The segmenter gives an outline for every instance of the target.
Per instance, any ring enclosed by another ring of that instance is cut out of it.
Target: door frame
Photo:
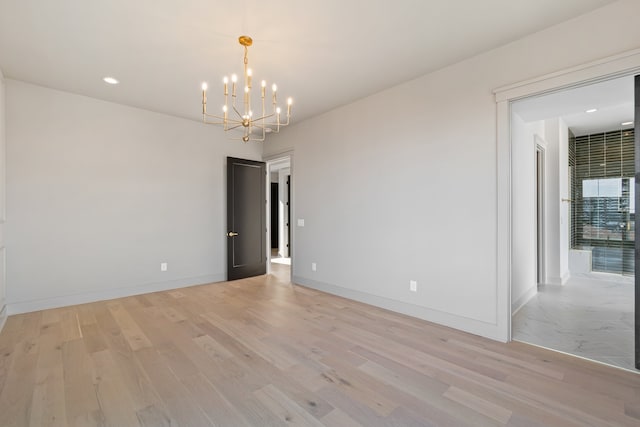
[[[636,75],[634,79],[634,102],[635,106],[634,119],[634,135],[635,165],[634,176],[635,206],[640,206],[640,154],[640,134],[638,133],[640,116],[640,75]],[[635,288],[635,303],[634,307],[635,327],[635,367],[640,370],[640,282],[638,278],[640,275],[640,253],[634,245],[635,253],[634,258],[635,266],[634,282]],[[640,238],[640,229],[636,226],[635,231],[634,240],[637,242]],[[635,212],[634,214],[634,223],[635,221]]]
[[[267,203],[265,207],[267,212],[266,231],[267,238],[266,241],[269,262],[267,262],[267,274],[271,274],[271,247],[271,227],[270,208],[271,204],[270,187],[270,181],[271,167],[275,164],[289,160],[289,174],[291,177],[289,204],[290,209],[289,224],[290,237],[288,243],[290,248],[294,247],[295,235],[295,230],[293,218],[295,218],[294,187],[295,183],[294,174],[294,163],[293,150],[282,152],[273,155],[263,156],[263,160],[267,165],[267,175],[269,178],[265,190],[267,198]],[[294,256],[293,251],[289,251],[289,257],[291,261],[290,276],[293,277],[294,261]]]
[[[497,119],[496,158],[497,162],[496,179],[497,202],[496,243],[496,302],[495,335],[500,340],[507,342],[512,340],[511,276],[512,272],[512,239],[513,235],[512,224],[512,167],[511,108],[514,101],[525,98],[587,85],[615,78],[640,74],[640,49],[632,50],[528,80],[494,89]],[[638,279],[636,275],[636,289],[638,289]]]
[[[543,139],[536,135],[534,137],[534,151],[536,158],[536,189],[535,194],[537,215],[536,228],[536,285],[547,284],[546,267],[546,240],[545,235],[546,223],[545,208],[546,186],[546,145]],[[538,155],[540,160],[538,164]]]

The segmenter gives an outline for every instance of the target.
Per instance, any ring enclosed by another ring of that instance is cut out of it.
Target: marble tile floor
[[[513,316],[512,333],[513,339],[579,356],[635,371],[634,356],[634,284],[633,277],[591,274],[572,278],[563,286],[540,286],[537,294]]]
[[[284,258],[280,257],[278,258],[271,258],[271,263],[285,265],[291,265],[291,258]]]

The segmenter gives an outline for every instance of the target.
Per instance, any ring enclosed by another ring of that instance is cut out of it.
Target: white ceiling
[[[5,77],[200,121],[200,83],[206,80],[210,85],[209,104],[215,104],[215,92],[224,75],[241,72],[243,48],[236,42],[239,35],[248,34],[255,40],[249,56],[256,80],[277,81],[282,98],[294,96],[294,120],[299,121],[363,97],[613,2],[609,0],[359,0],[269,0],[183,0],[0,0],[0,65]],[[119,78],[121,85],[109,86],[101,81],[107,75]]]
[[[634,121],[634,80],[632,76],[627,76],[590,85],[556,92],[515,102],[511,110],[526,122],[531,122],[559,117],[563,119],[576,136],[633,127],[632,125],[622,126],[621,123]],[[592,108],[598,111],[591,113],[585,113]]]

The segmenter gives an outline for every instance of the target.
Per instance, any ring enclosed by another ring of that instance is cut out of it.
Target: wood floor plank
[[[526,370],[532,372],[536,372],[542,375],[559,380],[563,380],[564,374],[560,369],[550,366],[541,366],[535,363],[530,362],[489,350],[477,345],[466,343],[458,339],[448,340],[448,342],[456,346],[464,348],[480,354],[487,358],[481,358],[487,362],[479,362],[481,363],[490,363],[492,367],[504,367],[504,365],[509,364]]]
[[[81,342],[85,345],[87,352],[92,353],[102,351],[107,349],[108,347],[101,330],[97,323],[89,323],[81,325],[82,334],[82,338]]]
[[[470,424],[477,426],[487,426],[496,425],[483,413],[445,395],[450,386],[437,380],[412,372],[408,369],[397,369],[391,370],[371,361],[358,368],[380,381],[388,387],[397,389],[399,393],[407,393],[419,402],[412,402],[409,397],[402,397],[403,405],[415,412],[427,412],[439,424],[451,423]]]
[[[87,426],[275,426],[298,425],[353,426],[504,426],[519,427],[640,426],[640,375],[519,343],[501,343],[292,284],[284,266],[276,266],[272,275],[180,289],[19,315],[9,317],[0,336],[0,425],[21,427],[34,425]]]
[[[340,360],[328,357],[323,357],[321,362],[331,369],[322,375],[332,387],[338,387],[343,393],[367,406],[373,411],[380,416],[386,416],[399,406],[399,403],[391,400],[378,390],[382,388],[383,384],[376,384],[375,379],[367,375],[363,375],[358,370],[343,363]]]
[[[214,424],[201,409],[189,396],[188,391],[168,366],[160,354],[154,348],[146,348],[136,352],[136,355],[151,381],[154,388],[162,400],[169,412],[165,417],[174,420],[179,425],[209,426]]]
[[[286,369],[296,364],[296,360],[280,348],[267,345],[256,336],[255,332],[247,327],[241,327],[235,322],[230,321],[225,324],[224,319],[214,313],[210,312],[203,315],[203,317],[213,324],[220,328],[229,335],[276,366],[281,369]]]
[[[451,387],[442,395],[445,397],[461,404],[477,412],[493,419],[503,424],[507,424],[512,415],[511,411],[484,399],[478,396],[463,390],[456,387]]]
[[[128,389],[124,378],[116,363],[110,350],[104,350],[104,351],[93,353],[90,356],[93,361],[93,367],[95,376],[93,381],[96,395],[100,409],[104,415],[107,425],[139,426],[136,407]]]
[[[219,427],[234,426],[249,426],[248,422],[244,419],[233,403],[229,402],[224,396],[204,375],[200,373],[180,380],[189,392],[191,397],[214,425]]]
[[[201,335],[201,336],[193,338],[193,341],[210,357],[214,359],[227,359],[233,357],[233,354],[227,350],[224,346],[219,343],[209,335]]]
[[[273,413],[280,419],[284,421],[287,425],[298,426],[323,426],[323,424],[298,405],[275,386],[270,384],[254,392],[254,395]]]
[[[170,419],[164,411],[160,410],[154,405],[150,405],[135,412],[138,419],[140,426],[145,427],[173,427],[178,426],[176,422]]]
[[[7,321],[8,330],[15,327],[15,331],[24,338],[15,342],[11,347],[12,359],[3,384],[3,388],[0,392],[0,425],[21,427],[30,425],[32,400],[36,384],[36,379],[40,342],[39,335],[42,313],[22,314],[15,317],[15,323],[12,315]],[[3,342],[5,338],[4,330],[1,336]],[[7,334],[7,338],[12,338],[11,334]]]
[[[30,426],[67,426],[67,414],[65,402],[63,358],[62,354],[63,332],[59,324],[54,328],[50,328],[45,334],[41,335],[36,368],[36,383],[33,391],[29,423]]]
[[[62,333],[62,341],[64,342],[76,340],[82,338],[82,334],[80,322],[79,317],[75,309],[69,309],[61,313],[60,322]]]
[[[123,306],[119,303],[114,302],[108,304],[108,307],[117,323],[118,323],[125,338],[133,351],[136,351],[143,348],[148,348],[153,347],[151,343]]]
[[[362,425],[357,422],[352,418],[348,416],[345,412],[335,407],[331,412],[326,415],[321,419],[322,423],[326,426],[341,427],[357,427]]]
[[[63,344],[62,349],[62,363],[64,378],[64,392],[61,396],[65,398],[65,404],[67,419],[70,425],[74,425],[81,424],[93,419],[104,419],[104,414],[102,414],[93,383],[92,366],[92,362],[82,339],[77,339]]]

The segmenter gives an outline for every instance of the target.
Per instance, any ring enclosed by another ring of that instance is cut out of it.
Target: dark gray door
[[[635,77],[635,121],[634,119],[635,148],[635,206],[640,206],[640,134],[638,131],[638,122],[640,119],[640,74]],[[639,280],[640,272],[640,248],[635,244],[635,324],[635,363],[636,369],[640,369],[640,284]],[[640,241],[640,227],[635,227],[635,242]]]
[[[233,280],[266,274],[266,183],[265,179],[266,165],[262,162],[227,157],[227,280]]]

